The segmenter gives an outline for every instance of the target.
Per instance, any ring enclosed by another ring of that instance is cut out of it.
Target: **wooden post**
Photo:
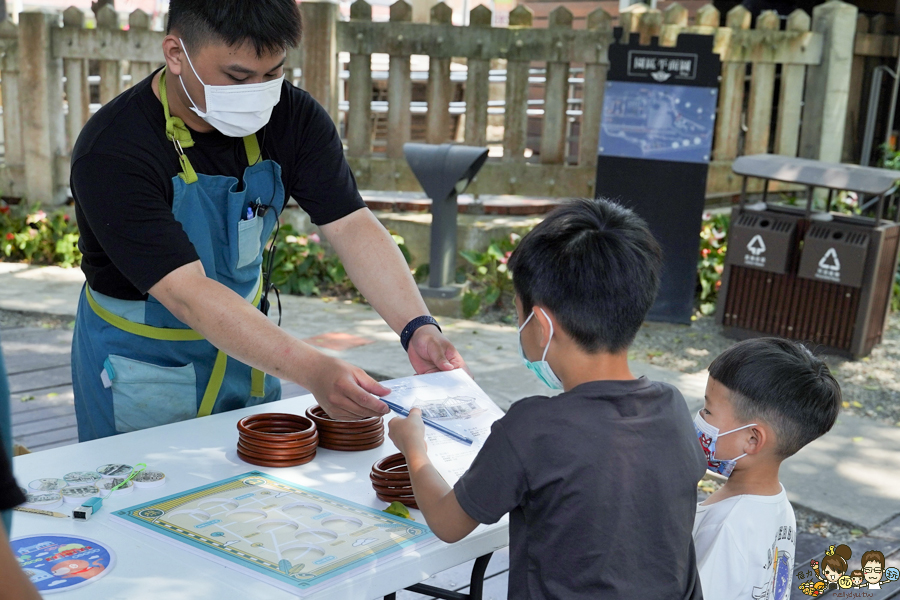
[[[741,120],[743,109],[744,85],[746,68],[744,62],[727,62],[722,65],[722,78],[719,99],[718,116],[716,122],[716,142],[714,152],[714,160],[732,160],[737,157],[739,143],[741,131]],[[749,29],[751,20],[751,13],[741,5],[737,5],[727,13],[726,22],[727,27],[738,30]]]
[[[764,153],[768,152],[771,123],[775,81],[775,64],[758,62],[753,64],[751,84],[747,118],[748,126],[744,150],[744,154],[748,155]],[[774,11],[768,10],[761,13],[757,20],[756,27],[757,31],[778,31],[780,24],[778,13]]]
[[[676,2],[672,2],[663,12],[663,22],[662,31],[660,37],[660,46],[673,47],[677,44],[677,39],[678,35],[683,28],[688,26],[688,20],[689,14],[688,10]]]
[[[525,162],[524,152],[527,142],[527,109],[530,61],[509,59],[507,65],[507,78],[505,91],[504,144],[503,161]],[[533,20],[533,12],[524,5],[519,5],[509,14],[510,28],[531,28]],[[518,47],[522,47],[523,41],[519,38],[515,43]],[[511,55],[514,49],[510,49]]]
[[[120,60],[104,60],[99,63],[100,75],[100,102],[104,105],[120,94],[122,90],[122,73]],[[108,4],[100,8],[96,14],[97,24],[98,29],[108,29],[119,30],[118,16],[114,8]]]
[[[85,97],[84,88],[87,84],[85,68],[85,61],[81,59],[64,59],[64,69],[66,80],[65,91],[68,108],[66,123],[67,140],[65,146],[67,154],[71,154],[72,149],[82,128],[88,117],[89,109],[84,101]],[[63,14],[63,23],[66,28],[82,29],[84,25],[84,13],[78,8],[73,6],[65,10]]]
[[[389,158],[404,158],[403,145],[410,140],[411,132],[411,114],[410,110],[411,96],[410,56],[397,56],[391,55],[389,59],[388,105],[388,128],[386,153]],[[390,8],[390,22],[410,22],[412,17],[412,6],[403,0],[397,0]]]
[[[372,132],[371,106],[372,92],[371,55],[366,53],[351,52],[349,67],[349,110],[347,116],[348,155],[354,157],[366,157],[371,154]],[[350,6],[350,20],[372,22],[372,7],[364,0],[358,0]]]
[[[854,162],[859,158],[861,142],[861,108],[863,104],[863,96],[867,97],[864,88],[866,81],[866,56],[854,54],[851,69],[851,79],[849,89],[847,115],[842,162]],[[857,19],[857,34],[869,32],[870,20],[867,16],[860,14]]]
[[[569,90],[569,63],[565,60],[558,60],[565,42],[558,40],[554,46],[558,54],[557,60],[548,60],[546,78],[543,123],[541,142],[541,162],[545,164],[564,164],[566,157],[566,141],[568,129],[568,119],[567,114]],[[563,6],[559,6],[549,14],[548,27],[552,30],[572,30],[573,14]]]
[[[23,144],[24,152],[26,191],[29,201],[46,205],[62,204],[65,200],[65,188],[58,184],[57,157],[64,154],[65,134],[62,106],[63,97],[62,80],[62,59],[53,59],[51,51],[51,27],[55,27],[57,16],[39,12],[22,12],[20,16],[18,48],[19,52],[20,80],[29,84],[20,87]]]
[[[440,58],[430,57],[429,64],[427,90],[426,141],[431,144],[439,144],[447,140],[450,132],[450,121],[449,106],[451,89],[450,78],[450,58]],[[445,2],[440,2],[431,8],[430,15],[432,26],[452,25],[452,10]],[[444,41],[440,34],[436,34],[436,43],[440,44]]]
[[[465,145],[482,147],[486,145],[486,134],[489,94],[489,79],[490,61],[482,58],[471,58],[467,58],[467,79],[465,91],[466,112],[465,123]],[[492,12],[484,5],[479,5],[470,12],[469,27],[490,28],[492,23]]]
[[[858,12],[857,7],[839,0],[830,0],[824,4],[816,6],[813,11],[812,30],[823,35],[823,50],[821,63],[807,68],[805,101],[800,142],[800,156],[838,163],[841,159],[849,93],[850,73],[852,63]]]
[[[629,34],[638,32],[639,19],[642,14],[649,10],[648,6],[642,2],[638,2],[629,6],[620,12],[619,17],[619,24],[623,29],[623,41],[627,43]]]
[[[783,64],[782,71],[777,125],[776,127],[775,154],[797,157],[801,115],[803,102],[803,86],[806,67],[801,64]],[[810,31],[811,17],[804,11],[797,9],[787,18],[786,31]]]
[[[140,61],[131,61],[130,65],[131,85],[135,85],[150,76],[154,66],[152,63]],[[129,15],[129,27],[131,31],[143,30],[145,31],[150,29],[150,16],[145,12],[138,8]],[[162,56],[159,61],[162,62]]]
[[[640,15],[638,23],[638,32],[640,35],[640,45],[649,45],[652,37],[659,37],[662,31],[662,15],[660,11],[656,9],[649,9]]]
[[[304,26],[302,42],[304,51],[303,78],[308,92],[322,105],[337,124],[339,118],[338,109],[336,24],[339,17],[339,5],[329,2],[304,2],[300,4]]]
[[[698,33],[714,35],[719,27],[721,18],[720,11],[711,4],[706,4],[697,11],[695,18],[695,24],[698,29]]]
[[[606,44],[598,43],[596,47],[596,54],[595,61],[585,64],[585,77],[581,120],[579,132],[579,165],[587,167],[596,165],[599,141],[599,131],[602,115],[603,99],[609,64]],[[587,30],[609,34],[612,30],[612,18],[603,8],[597,8],[587,16]]]
[[[23,131],[22,112],[22,100],[20,82],[18,41],[19,35],[18,26],[8,19],[0,23],[0,38],[5,48],[0,63],[0,73],[2,73],[2,91],[4,150],[4,161],[8,179],[12,180],[12,189],[2,190],[11,196],[22,196],[25,192]],[[15,169],[16,175],[12,174]]]

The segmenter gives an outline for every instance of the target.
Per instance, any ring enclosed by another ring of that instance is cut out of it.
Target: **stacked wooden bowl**
[[[389,503],[398,501],[407,506],[418,509],[413,492],[409,475],[409,471],[404,457],[400,452],[381,459],[373,465],[370,478],[378,499]]]
[[[315,423],[309,419],[299,415],[280,413],[268,413],[248,416],[238,422],[239,439],[237,449],[238,456],[244,461],[255,465],[267,467],[287,467],[300,465],[310,462],[315,456],[319,438]]]
[[[314,405],[306,409],[306,416],[316,425],[319,435],[319,447],[339,451],[360,451],[372,449],[380,446],[384,440],[384,425],[381,417],[371,417],[353,421],[332,420],[320,406]]]

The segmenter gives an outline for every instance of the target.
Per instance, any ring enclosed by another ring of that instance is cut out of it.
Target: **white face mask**
[[[695,430],[703,450],[708,462],[708,469],[729,478],[735,467],[738,460],[748,455],[745,453],[733,459],[722,459],[716,458],[715,454],[717,439],[725,435],[751,427],[757,426],[756,422],[727,431],[723,433],[719,432],[718,428],[710,424],[702,417],[702,410],[697,413],[694,419]]]
[[[524,365],[531,371],[546,385],[552,389],[564,389],[563,385],[546,360],[549,344],[552,339],[554,331],[552,322],[547,316],[546,312],[540,309],[550,323],[550,337],[543,353],[541,361],[529,361],[525,355],[521,340],[521,332],[528,323],[534,317],[534,310],[532,312],[519,329],[519,351]]]
[[[186,57],[193,72],[204,88],[206,111],[201,111],[191,97],[181,77],[178,77],[192,105],[191,110],[224,135],[231,137],[244,137],[255,133],[269,122],[273,108],[280,101],[283,76],[265,83],[214,86],[205,84],[197,73],[187,52],[183,41],[179,39]]]

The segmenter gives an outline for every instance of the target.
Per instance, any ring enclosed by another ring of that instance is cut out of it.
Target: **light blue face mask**
[[[519,352],[524,365],[531,371],[546,385],[552,389],[563,389],[563,385],[546,360],[550,342],[552,339],[554,331],[552,321],[547,316],[546,312],[540,309],[550,323],[550,338],[544,350],[541,361],[529,361],[525,355],[521,340],[521,332],[528,323],[534,317],[534,309],[529,316],[519,329]]]

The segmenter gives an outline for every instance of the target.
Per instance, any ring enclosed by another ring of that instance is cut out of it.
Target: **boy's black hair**
[[[536,305],[548,308],[555,316],[559,324],[585,351],[618,353],[632,343],[657,294],[661,264],[661,249],[644,221],[630,210],[612,202],[601,200],[573,200],[550,212],[546,219],[524,237],[509,261],[515,290],[527,315]]]
[[[167,34],[174,28],[178,31],[191,51],[213,41],[222,41],[230,47],[249,41],[254,47],[258,55],[280,52],[299,43],[302,28],[300,11],[295,0],[171,0],[169,6]]]
[[[794,454],[807,444],[829,431],[835,423],[842,401],[841,389],[826,364],[800,343],[778,338],[756,338],[737,343],[718,356],[709,366],[709,376],[727,388],[731,392],[731,401],[736,417],[744,423],[761,419],[774,429],[778,439],[778,453],[785,458]]]

